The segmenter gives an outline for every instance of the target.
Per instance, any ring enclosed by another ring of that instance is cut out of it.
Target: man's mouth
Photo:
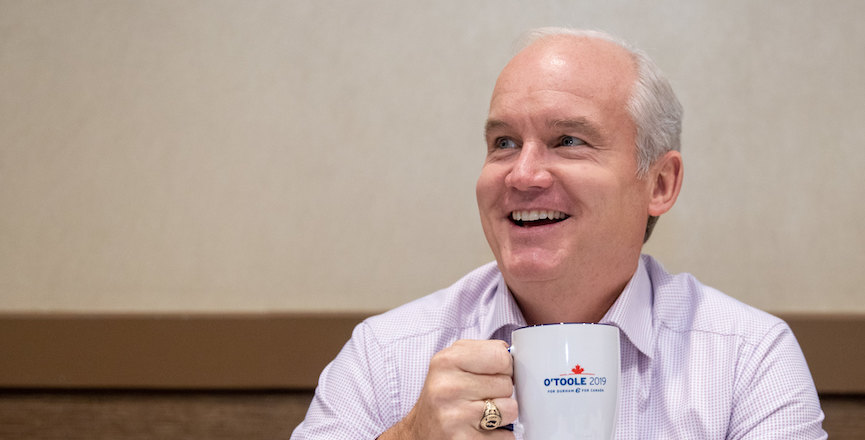
[[[515,211],[511,212],[510,219],[516,226],[523,227],[529,227],[546,225],[559,222],[564,220],[571,216],[559,211],[547,210],[530,210],[528,211]]]

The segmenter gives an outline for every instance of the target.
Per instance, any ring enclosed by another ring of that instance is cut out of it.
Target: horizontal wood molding
[[[368,314],[244,314],[140,315],[0,314],[0,388],[125,388],[168,389],[312,389],[321,370],[336,354],[350,336],[352,328]],[[865,315],[809,314],[780,315],[790,324],[801,345],[820,393],[865,393],[865,349]]]
[[[350,336],[353,327],[366,316],[357,314],[295,315],[255,314],[245,315],[0,315],[0,387],[53,388],[153,388],[170,389],[193,388],[222,389],[306,389],[314,387],[321,369],[334,357]]]
[[[815,382],[818,391],[822,393],[854,394],[865,394],[865,347],[865,315],[857,314],[779,314],[790,326],[799,341]]]

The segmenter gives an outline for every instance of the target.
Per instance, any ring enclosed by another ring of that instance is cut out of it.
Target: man
[[[494,88],[486,128],[487,156],[476,189],[482,227],[497,261],[475,270],[451,287],[361,323],[336,359],[324,370],[305,421],[294,432],[292,439],[521,439],[519,422],[514,432],[502,429],[486,430],[479,423],[489,400],[506,424],[516,421],[518,409],[513,397],[512,362],[507,350],[511,330],[530,324],[557,322],[601,322],[616,325],[622,331],[622,387],[616,439],[806,439],[827,437],[821,427],[823,416],[802,352],[786,324],[702,284],[689,275],[670,275],[641,249],[656,219],[674,205],[681,187],[683,172],[679,143],[682,110],[667,81],[646,55],[603,33],[544,28],[532,34],[527,45],[505,66]]]

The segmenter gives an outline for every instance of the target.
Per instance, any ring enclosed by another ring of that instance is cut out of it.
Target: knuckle
[[[454,355],[453,351],[450,347],[442,350],[438,352],[431,358],[430,365],[430,370],[437,369],[442,369],[450,367],[454,364]]]

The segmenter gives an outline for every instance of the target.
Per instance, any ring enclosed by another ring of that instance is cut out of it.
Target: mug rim
[[[561,322],[555,323],[546,323],[529,325],[523,326],[513,330],[514,333],[519,330],[532,328],[539,327],[549,326],[570,325],[592,325],[603,326],[618,327],[613,324],[609,323],[581,322]]]

